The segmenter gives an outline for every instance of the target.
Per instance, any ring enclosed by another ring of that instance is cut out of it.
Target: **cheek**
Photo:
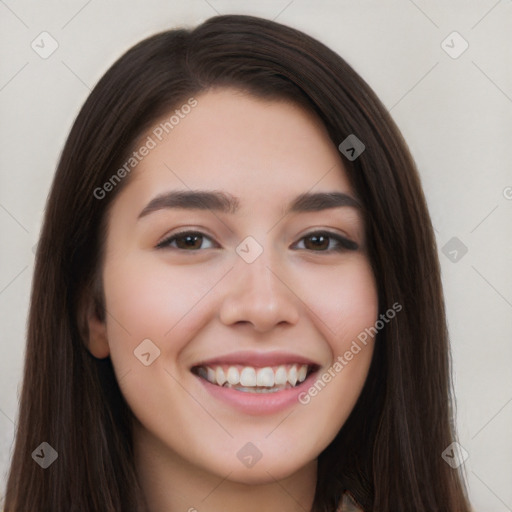
[[[107,313],[107,333],[112,363],[122,392],[130,407],[137,417],[145,424],[153,417],[163,415],[163,403],[170,410],[179,410],[182,397],[176,390],[176,385],[172,376],[181,381],[184,371],[178,364],[180,354],[194,336],[194,330],[204,319],[204,298],[218,279],[209,268],[192,270],[177,266],[147,255],[131,253],[125,257],[112,258],[104,268],[104,285]],[[144,353],[149,353],[148,366],[144,362]],[[179,422],[174,422],[173,432],[179,430]]]
[[[339,352],[349,340],[356,336],[367,327],[375,323],[378,313],[378,300],[376,283],[369,262],[361,257],[354,260],[340,267],[335,271],[331,268],[322,273],[322,269],[318,269],[303,284],[307,304],[315,314],[319,321],[318,326],[324,332],[326,340],[330,340],[332,348]]]
[[[205,298],[222,274],[222,269],[218,270],[199,265],[193,269],[168,264],[163,260],[133,254],[128,257],[113,259],[104,269],[104,285],[106,301],[109,345],[113,357],[119,359],[132,354],[134,349],[145,339],[151,339],[162,352],[179,352],[193,334],[193,320],[200,314],[204,314]]]
[[[374,326],[378,316],[378,298],[377,287],[371,267],[367,259],[357,258],[335,272],[316,272],[314,282],[306,283],[305,289],[310,289],[308,306],[313,310],[317,319],[316,326],[322,332],[331,352],[331,363],[328,368],[323,368],[317,380],[318,384],[304,399],[303,404],[311,402],[309,408],[319,415],[323,414],[329,417],[328,424],[334,427],[333,433],[344,423],[359,396],[367,376],[374,348],[373,338],[366,336],[367,329]]]

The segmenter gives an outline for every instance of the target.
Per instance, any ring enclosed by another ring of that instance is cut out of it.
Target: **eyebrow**
[[[166,192],[153,198],[144,208],[139,215],[139,219],[153,212],[164,209],[212,210],[224,213],[235,214],[240,208],[240,199],[228,193],[219,191],[192,190]],[[327,209],[346,206],[361,209],[362,207],[359,201],[346,193],[338,192],[318,192],[314,193],[303,193],[293,199],[283,214],[321,211]]]

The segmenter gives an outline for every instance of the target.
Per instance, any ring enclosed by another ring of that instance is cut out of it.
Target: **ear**
[[[91,297],[90,297],[84,309],[86,318],[84,320],[83,338],[86,343],[86,347],[93,356],[99,359],[103,359],[109,356],[110,350],[108,340],[105,315],[101,315],[101,308],[95,300]]]

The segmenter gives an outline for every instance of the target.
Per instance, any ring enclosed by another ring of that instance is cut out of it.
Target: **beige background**
[[[0,0],[0,105],[1,113],[0,136],[0,338],[0,500],[3,492],[17,414],[17,396],[23,364],[25,328],[34,258],[32,250],[37,241],[44,205],[59,154],[77,111],[100,76],[124,51],[144,37],[180,25],[193,26],[215,14],[239,13],[260,15],[304,30],[337,51],[366,79],[386,105],[403,132],[418,164],[435,227],[439,246],[451,334],[460,442],[469,455],[464,464],[474,508],[480,512],[512,511],[512,342],[512,273],[510,269],[512,249],[512,173],[509,147],[512,134],[512,0],[497,0],[430,2],[426,0],[350,1],[261,0],[257,1],[196,0],[190,1],[136,0],[113,1],[87,0],[32,2],[25,0]],[[45,30],[58,42],[58,49],[45,60],[30,47]],[[469,251],[454,262],[449,245],[444,254],[442,248],[455,236]],[[456,55],[466,40],[470,47],[456,59],[449,56],[443,48]],[[463,37],[449,36],[455,30]]]

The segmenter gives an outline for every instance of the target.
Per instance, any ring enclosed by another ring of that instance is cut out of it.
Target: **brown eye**
[[[311,235],[307,237],[305,237],[305,240],[307,240],[311,241],[311,244],[306,243],[305,245],[307,249],[328,249],[329,245],[329,237],[325,235],[321,234],[319,235]],[[310,245],[310,247],[307,246]]]
[[[301,240],[311,241],[304,243],[305,249],[317,252],[327,252],[336,251],[341,252],[345,250],[349,250],[353,251],[358,249],[358,245],[354,242],[337,234],[329,232],[317,231],[319,232],[313,232],[303,237]],[[335,241],[335,247],[329,248],[332,239]]]
[[[173,248],[190,251],[195,251],[202,248],[203,239],[212,240],[201,232],[189,231],[179,233],[175,234],[165,239],[157,245],[157,248]],[[176,242],[175,246],[172,244]]]

